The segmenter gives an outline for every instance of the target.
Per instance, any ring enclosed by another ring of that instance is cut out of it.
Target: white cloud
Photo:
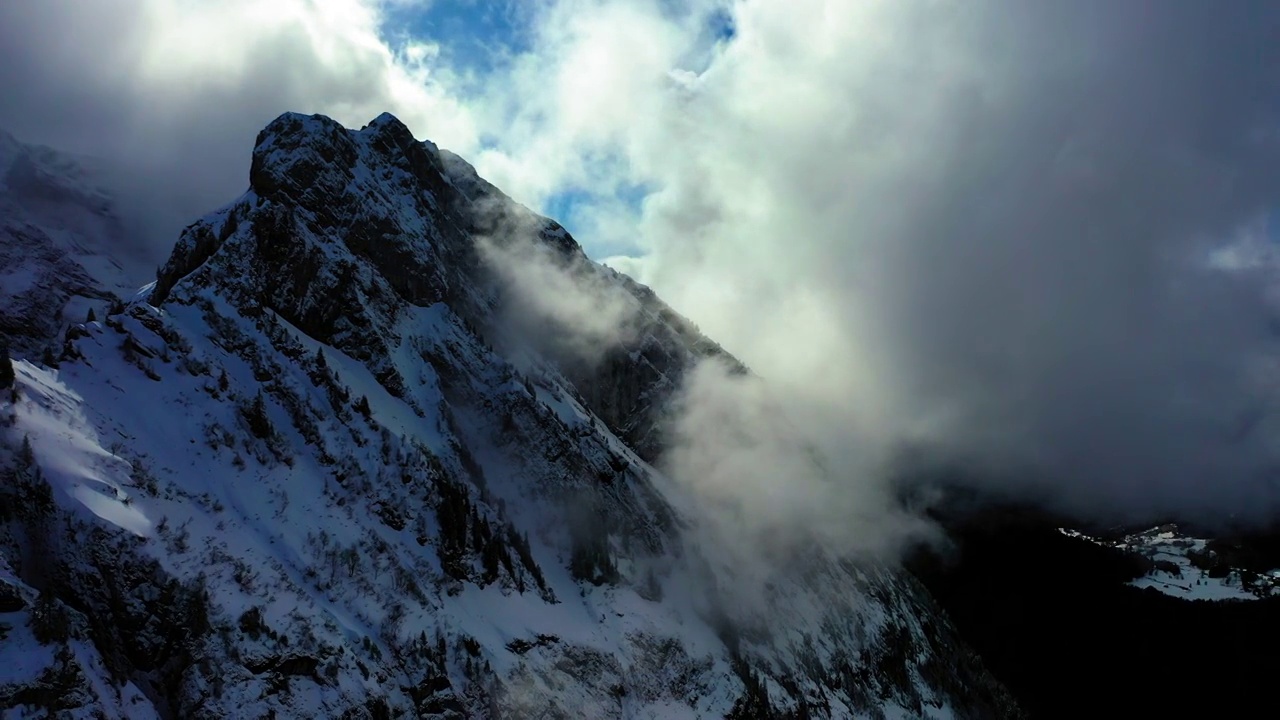
[[[160,255],[184,223],[233,197],[244,188],[254,136],[266,123],[285,110],[324,113],[358,127],[387,109],[397,114],[416,133],[467,154],[476,150],[479,134],[470,107],[454,89],[464,83],[436,63],[430,42],[416,40],[392,47],[383,40],[384,3],[352,1],[234,0],[210,4],[170,0],[146,0],[120,4],[82,3],[54,0],[39,3],[11,3],[0,7],[0,81],[0,124],[24,139],[73,151],[103,156],[126,168],[128,200],[144,209]]]
[[[0,17],[0,124],[29,139],[134,158],[141,185],[175,209],[172,227],[240,190],[254,133],[282,109],[323,112],[354,126],[391,109],[416,133],[467,156],[489,180],[534,208],[569,190],[581,196],[575,220],[614,258],[610,264],[639,277],[757,370],[786,398],[800,433],[833,457],[851,445],[868,455],[886,455],[902,440],[924,441],[973,463],[1028,469],[1065,503],[1127,510],[1268,507],[1257,478],[1280,456],[1261,430],[1224,446],[1222,427],[1271,391],[1251,373],[1259,352],[1271,352],[1258,273],[1207,272],[1202,261],[1214,244],[1276,204],[1280,183],[1272,83],[1274,10],[1263,4],[1162,6],[1157,14],[1140,3],[1066,3],[797,0],[699,0],[683,4],[625,0],[560,0],[524,7],[519,16],[527,50],[497,59],[493,74],[476,77],[449,66],[449,38],[419,38],[387,25],[391,4],[369,0],[194,3],[142,0],[123,9],[64,1],[9,4]],[[868,470],[841,479],[856,497],[882,497],[884,478]],[[718,37],[707,28],[722,15],[731,18],[732,37]],[[656,189],[636,209],[624,196],[640,185]]]
[[[504,304],[504,322],[515,341],[590,363],[598,361],[610,348],[631,340],[640,303],[582,255],[567,255],[538,239],[533,228],[523,227],[518,223],[504,223],[496,237],[478,238],[478,247],[485,262],[502,277],[509,296]]]
[[[677,17],[629,14],[630,3],[562,3],[574,16],[545,15],[555,25],[525,61],[547,89],[516,116],[514,137],[534,140],[495,151],[507,182],[538,198],[563,184],[594,187],[608,197],[620,183],[648,183],[658,190],[643,203],[639,240],[644,280],[782,390],[813,441],[832,453],[849,444],[887,453],[901,442],[926,442],[942,453],[1022,478],[1021,489],[1095,512],[1193,511],[1211,515],[1268,507],[1264,476],[1280,451],[1262,431],[1224,445],[1230,426],[1271,392],[1250,373],[1260,353],[1274,352],[1257,275],[1210,273],[1202,262],[1213,245],[1280,199],[1276,138],[1257,129],[1278,119],[1261,55],[1275,58],[1264,7],[1242,5],[1224,13],[1179,6],[1154,15],[1131,3],[1029,7],[1013,2],[744,2],[731,5],[734,37],[718,46]],[[645,36],[658,50],[631,64],[599,60],[598,53],[629,48],[627,32]],[[705,62],[694,72],[680,62],[695,55]]]

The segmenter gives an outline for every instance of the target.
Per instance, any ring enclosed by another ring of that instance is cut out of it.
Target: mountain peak
[[[363,127],[361,131],[370,130],[388,133],[400,137],[408,137],[411,141],[414,139],[412,133],[404,123],[394,115],[389,112],[383,112]]]
[[[322,115],[307,116],[296,113],[285,113],[267,125],[258,135],[253,152],[250,173],[250,187],[260,197],[273,200],[288,187],[298,191],[303,190],[317,182],[321,177],[351,167],[356,159],[356,149],[348,131],[334,120]],[[320,192],[337,190],[333,188],[320,187]]]

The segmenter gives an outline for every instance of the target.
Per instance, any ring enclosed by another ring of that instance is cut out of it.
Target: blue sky
[[[424,6],[411,4],[393,8],[385,18],[384,30],[390,38],[405,36],[438,44],[441,48],[441,55],[450,66],[461,73],[474,74],[479,83],[508,63],[512,57],[530,51],[529,34],[534,4],[497,0],[455,0],[430,3]],[[591,247],[592,238],[583,236],[575,209],[591,200],[592,194],[581,188],[569,188],[549,196],[539,210],[563,224],[594,255],[635,252],[638,247]],[[633,212],[637,212],[645,194],[637,189],[626,197]],[[482,146],[495,147],[497,138],[481,136]]]
[[[488,70],[506,54],[528,50],[523,28],[527,19],[528,4],[513,3],[506,0],[456,0],[432,3],[425,7],[409,5],[393,9],[387,17],[387,29],[390,33],[403,32],[415,37],[428,38],[441,44],[455,64],[481,72]]]
[[[512,58],[532,50],[531,28],[542,3],[505,0],[445,0],[421,5],[410,3],[393,7],[385,16],[383,31],[391,41],[407,37],[439,44],[443,60],[457,72],[470,75],[476,84],[481,85],[511,62]],[[604,239],[591,232],[581,216],[599,203],[602,190],[573,186],[560,189],[547,197],[537,209],[565,225],[592,257],[641,254],[643,249],[636,240]],[[606,190],[613,211],[633,219],[639,218],[643,201],[655,188],[650,184],[624,182]],[[727,10],[722,9],[709,14],[703,31],[707,46],[734,37],[733,19]],[[659,5],[674,16],[687,12],[685,4],[676,0],[660,0]],[[481,135],[481,148],[496,148],[500,138]],[[609,157],[608,162],[625,162],[623,158]]]

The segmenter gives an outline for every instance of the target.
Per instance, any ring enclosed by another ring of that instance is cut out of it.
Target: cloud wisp
[[[477,248],[483,261],[501,279],[505,297],[498,320],[506,341],[516,348],[531,347],[572,362],[595,365],[611,348],[633,341],[640,303],[603,270],[578,251],[571,252],[543,235],[548,231],[567,239],[562,229],[548,229],[541,220],[531,217],[522,222],[517,220],[498,223],[499,233],[477,239]]]

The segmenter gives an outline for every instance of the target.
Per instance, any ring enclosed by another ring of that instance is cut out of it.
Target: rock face
[[[651,461],[659,448],[659,410],[694,360],[713,355],[729,357],[645,288],[588,260],[578,244],[555,222],[533,214],[478,177],[465,161],[414,139],[402,122],[385,113],[358,133],[352,133],[326,117],[286,114],[260,132],[253,156],[250,194],[244,200],[189,227],[158,277],[151,302],[162,305],[180,280],[194,274],[190,284],[205,286],[221,278],[236,278],[229,290],[243,306],[272,311],[314,339],[376,364],[375,373],[388,378],[393,394],[398,386],[386,344],[395,334],[387,324],[403,306],[445,305],[484,337],[498,340],[495,320],[503,314],[503,287],[477,253],[475,237],[530,239],[554,250],[565,271],[615,285],[637,302],[633,344],[614,348],[604,362],[581,362],[547,344],[537,349],[562,368],[596,413],[615,433]],[[234,253],[216,253],[250,215],[252,240]]]
[[[0,664],[0,707],[54,707],[69,716],[158,717],[1014,717],[1017,711],[909,574],[815,549],[772,577],[763,598],[733,598],[733,574],[708,561],[696,541],[699,518],[651,463],[662,454],[664,414],[686,373],[709,357],[743,368],[645,288],[591,261],[562,227],[512,202],[459,158],[415,138],[389,114],[354,132],[325,117],[288,114],[271,123],[256,139],[248,193],[187,227],[149,292],[94,323],[74,324],[64,333],[59,368],[16,361],[17,392],[0,399],[8,453],[0,494],[0,622],[7,628]],[[531,266],[625,308],[625,328],[583,353],[564,317],[531,315],[519,277]]]

